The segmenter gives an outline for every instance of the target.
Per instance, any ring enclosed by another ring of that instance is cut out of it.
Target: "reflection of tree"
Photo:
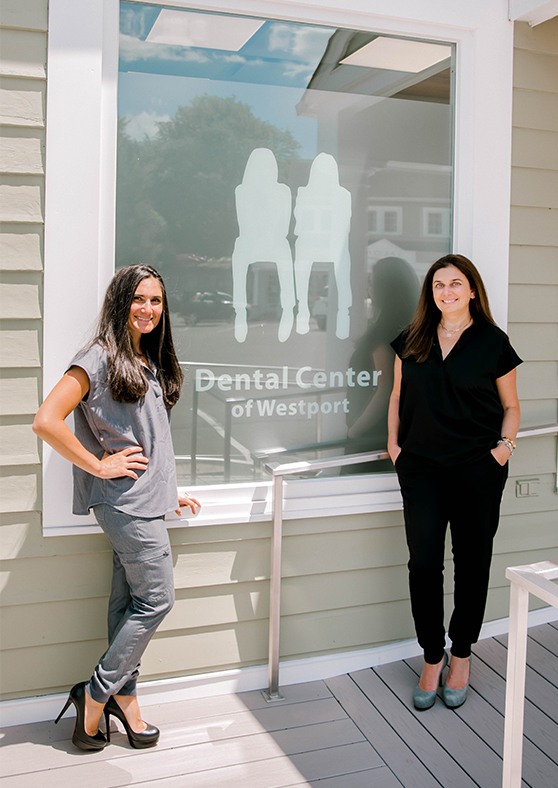
[[[139,261],[158,262],[163,258],[166,222],[160,212],[154,207],[149,194],[148,187],[152,177],[153,157],[148,154],[152,144],[150,140],[139,142],[130,138],[126,131],[127,120],[120,119],[118,129],[118,145],[117,149],[118,183],[116,199],[116,254],[117,266]]]
[[[206,257],[229,257],[237,234],[234,198],[235,187],[241,182],[246,162],[255,147],[268,147],[274,152],[281,172],[297,154],[298,144],[291,134],[257,118],[248,105],[231,98],[222,98],[205,95],[194,99],[190,105],[179,108],[173,120],[160,123],[157,137],[134,142],[127,134],[124,125],[119,128],[117,221],[118,249],[118,264],[143,258],[170,263],[180,254],[194,254]]]

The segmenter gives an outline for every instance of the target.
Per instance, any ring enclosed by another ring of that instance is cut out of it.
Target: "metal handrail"
[[[268,701],[275,701],[284,699],[279,690],[279,661],[281,576],[283,509],[283,484],[285,476],[320,470],[346,466],[363,462],[372,462],[390,458],[386,450],[330,457],[325,459],[302,461],[281,464],[267,463],[263,466],[272,476],[272,523],[269,618],[268,662],[269,687],[264,695]],[[558,424],[554,424],[522,429],[518,433],[516,438],[536,437],[545,435],[558,434]]]
[[[271,557],[268,662],[269,682],[268,692],[263,693],[268,701],[280,700],[284,699],[279,690],[279,657],[281,581],[282,541],[283,507],[283,486],[284,476],[354,464],[366,461],[370,462],[390,458],[386,450],[333,457],[326,459],[293,462],[280,465],[273,463],[266,463],[263,467],[273,475],[272,498],[272,511],[273,523],[271,545]]]

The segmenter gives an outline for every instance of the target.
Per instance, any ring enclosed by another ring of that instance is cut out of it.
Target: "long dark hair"
[[[169,408],[175,405],[180,395],[183,377],[173,343],[166,289],[161,275],[149,265],[135,264],[119,269],[108,286],[98,322],[97,333],[91,344],[99,343],[106,351],[108,358],[107,372],[109,386],[114,400],[122,402],[135,402],[145,396],[149,384],[142,365],[134,351],[128,325],[130,310],[134,295],[140,282],[147,278],[156,279],[162,289],[163,307],[160,321],[153,331],[140,337],[140,347],[156,365],[165,403]]]
[[[426,275],[422,287],[417,308],[412,320],[408,328],[403,357],[413,356],[418,362],[424,362],[429,356],[440,318],[440,312],[433,299],[433,279],[438,270],[451,266],[456,267],[467,279],[471,288],[475,293],[475,298],[470,300],[469,305],[471,317],[476,323],[495,324],[491,312],[485,287],[479,272],[472,262],[461,254],[448,254],[433,263]]]

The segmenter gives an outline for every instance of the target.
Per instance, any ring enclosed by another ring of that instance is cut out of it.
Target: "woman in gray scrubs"
[[[136,692],[140,658],[157,628],[174,603],[173,563],[165,521],[166,512],[186,506],[196,515],[200,503],[192,496],[178,496],[174,456],[170,430],[170,411],[179,398],[183,377],[173,345],[166,292],[161,275],[148,265],[134,265],[119,269],[108,287],[95,338],[73,358],[65,374],[45,400],[34,419],[33,430],[74,466],[74,514],[84,515],[91,509],[113,548],[113,577],[108,612],[108,646],[89,679],[74,686],[58,719],[72,703],[78,712],[72,742],[82,750],[101,750],[110,739],[110,714],[121,720],[132,747],[141,748],[157,744],[160,730],[142,720]],[[75,434],[64,422],[73,411],[75,419]],[[106,723],[106,736],[97,728],[104,712]]]

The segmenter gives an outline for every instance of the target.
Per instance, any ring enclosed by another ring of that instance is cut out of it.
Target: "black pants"
[[[509,466],[500,466],[490,452],[475,463],[457,466],[445,466],[402,452],[395,463],[403,497],[406,534],[410,557],[408,565],[411,605],[418,641],[424,652],[425,661],[434,664],[442,659],[445,642],[444,611],[444,553],[446,530],[449,522],[451,535],[454,569],[454,607],[449,626],[449,636],[452,642],[451,653],[458,657],[469,657],[472,645],[478,640],[485,610],[494,537],[498,526],[500,504]]]

